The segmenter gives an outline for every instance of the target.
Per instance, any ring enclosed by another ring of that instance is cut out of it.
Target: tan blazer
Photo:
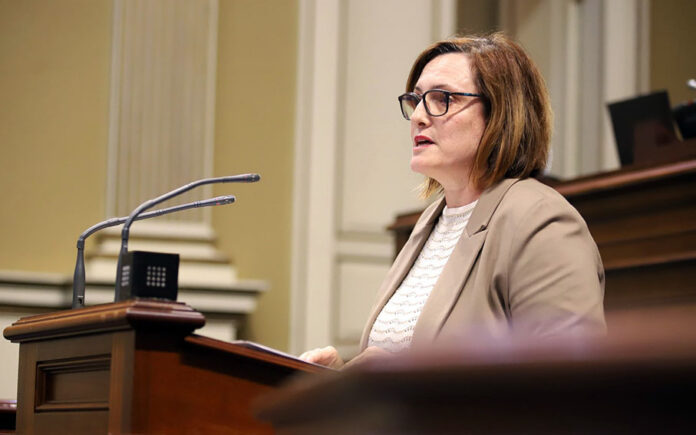
[[[415,326],[412,341],[413,348],[445,340],[464,340],[468,337],[497,336],[510,333],[549,335],[560,333],[603,333],[606,329],[603,309],[604,273],[599,253],[584,221],[577,211],[555,190],[533,179],[506,179],[484,192],[481,196],[464,231],[432,291]],[[378,315],[410,270],[441,214],[445,203],[443,198],[429,206],[418,220],[409,239],[391,267],[378,293],[378,297],[362,335],[361,348],[365,349],[369,334]]]

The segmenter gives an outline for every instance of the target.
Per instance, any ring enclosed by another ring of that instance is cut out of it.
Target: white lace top
[[[414,328],[424,305],[469,220],[477,201],[458,208],[444,208],[441,216],[411,269],[404,280],[381,311],[376,320],[369,335],[368,346],[376,346],[394,352],[406,349],[410,346]]]

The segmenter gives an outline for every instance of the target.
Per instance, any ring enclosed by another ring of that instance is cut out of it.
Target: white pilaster
[[[112,49],[108,167],[107,216],[126,216],[141,203],[195,180],[212,176],[215,124],[218,0],[114,0],[113,44]],[[210,209],[196,209],[133,224],[130,249],[180,253],[179,281],[182,299],[195,292],[209,292],[223,298],[240,285],[233,264],[215,247],[215,235],[210,223]],[[104,231],[96,236],[97,246],[90,250],[86,268],[88,285],[102,289],[114,283],[120,228]],[[210,185],[194,190],[171,201],[180,203],[211,197],[212,190]],[[202,310],[210,310],[200,297],[191,305]],[[265,288],[264,283],[252,282],[249,286],[257,293]],[[104,291],[101,299],[87,295],[87,303],[104,302]]]
[[[114,8],[111,101],[107,205],[107,215],[126,215],[140,203],[194,180],[211,176],[214,129],[215,80],[217,41],[217,0],[184,1],[180,0],[151,0],[146,2],[135,0],[114,0]],[[206,213],[199,210],[183,214],[169,215],[168,219],[202,222],[207,221]],[[210,195],[210,189],[202,188],[182,196],[181,201],[199,199]]]

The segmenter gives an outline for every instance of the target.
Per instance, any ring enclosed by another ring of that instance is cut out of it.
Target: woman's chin
[[[423,174],[422,173],[421,165],[417,162],[413,161],[415,160],[413,158],[410,163],[410,168],[412,172]]]
[[[430,176],[429,172],[433,171],[432,170],[431,166],[427,164],[427,162],[417,156],[413,156],[410,163],[410,167],[411,171],[427,176]]]

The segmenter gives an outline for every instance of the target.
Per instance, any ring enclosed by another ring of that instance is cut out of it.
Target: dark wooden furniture
[[[260,418],[272,422],[278,434],[324,434],[345,435],[358,433],[383,434],[490,434],[505,433],[534,434],[626,433],[637,434],[692,434],[696,425],[696,328],[696,307],[671,307],[667,309],[615,313],[611,335],[598,339],[567,337],[541,343],[520,338],[474,343],[465,348],[433,349],[426,354],[401,355],[391,359],[373,360],[369,364],[326,376],[317,376],[273,392],[260,403]]]
[[[255,397],[274,388],[295,373],[321,371],[319,367],[234,344],[190,334],[205,323],[204,316],[182,303],[145,300],[123,302],[22,318],[4,331],[5,337],[20,344],[17,428],[19,433],[57,433],[83,434],[117,433],[272,433],[270,426],[255,419],[250,410],[250,404]]]
[[[6,434],[15,433],[16,425],[16,400],[0,400],[0,434]]]
[[[578,210],[585,219],[600,250],[606,273],[606,285],[605,306],[609,309],[653,305],[691,303],[696,301],[696,159],[664,165],[616,172],[562,183],[556,187]]]
[[[627,167],[619,170],[564,182],[553,185],[583,216],[599,248],[606,272],[606,285],[605,306],[607,310],[654,305],[696,302],[696,215],[696,158],[660,165]],[[397,253],[403,245],[421,212],[399,215],[390,228],[396,235]],[[696,152],[696,141],[690,141],[693,148]]]

